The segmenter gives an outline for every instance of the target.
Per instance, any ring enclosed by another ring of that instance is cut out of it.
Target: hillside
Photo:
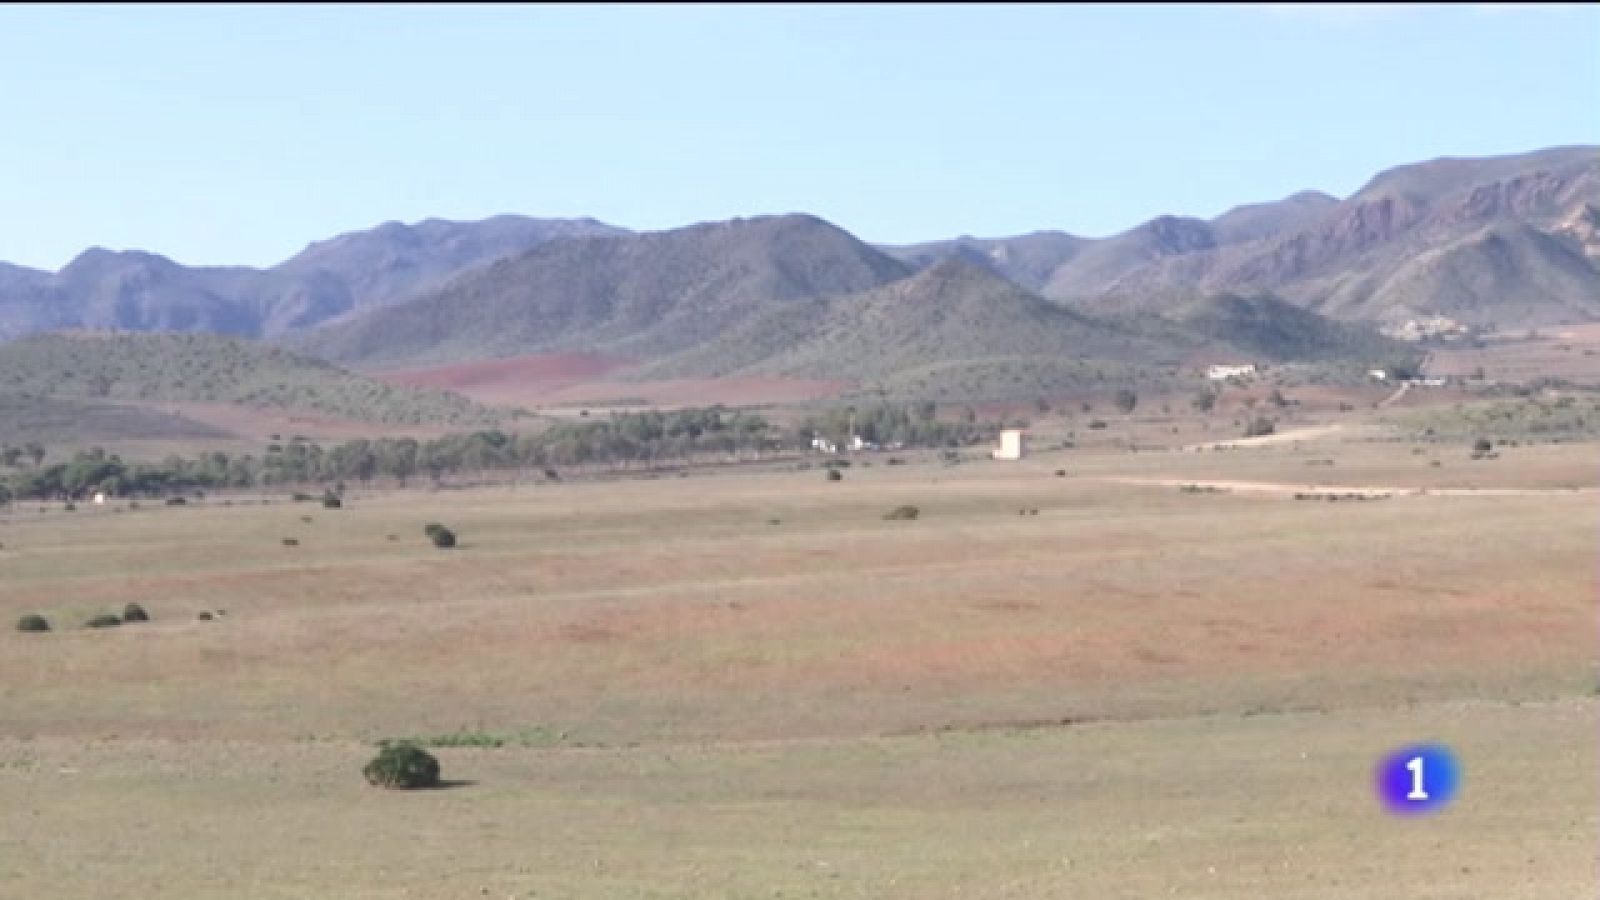
[[[0,344],[0,397],[29,400],[52,399],[132,406],[167,403],[222,403],[259,408],[294,410],[367,423],[472,427],[492,425],[499,418],[490,411],[452,393],[385,384],[263,344],[216,335],[60,332],[34,335]]]
[[[56,273],[0,264],[0,339],[51,329],[72,328],[223,333],[247,337],[276,336],[308,327],[355,310],[396,302],[470,267],[559,238],[620,232],[594,220],[545,220],[504,215],[479,222],[454,222],[432,219],[410,226],[396,222],[314,243],[290,260],[268,269],[233,266],[185,266],[155,253],[89,248]]]
[[[1332,320],[1269,295],[1242,296],[1227,294],[1207,297],[1184,305],[1170,312],[1167,318],[1192,336],[1240,351],[1248,358],[1278,361],[1380,361],[1408,354],[1408,347],[1384,337],[1371,326]]]
[[[1600,317],[1600,295],[1592,288],[1600,271],[1583,251],[1583,211],[1600,203],[1600,149],[1579,147],[1484,159],[1442,159],[1382,172],[1354,195],[1314,216],[1308,223],[1253,240],[1150,261],[1132,267],[1094,295],[1075,300],[1084,308],[1120,308],[1181,287],[1206,293],[1270,291],[1297,304],[1343,318],[1389,321],[1434,312],[1478,324],[1547,324]],[[1429,258],[1426,274],[1415,269],[1421,258]]]
[[[920,270],[947,258],[958,257],[989,267],[1021,286],[1033,291],[1041,290],[1048,281],[1051,274],[1071,259],[1090,241],[1061,231],[1040,231],[1011,238],[983,239],[964,236],[953,240],[899,246],[879,245],[878,249]]]
[[[466,273],[439,288],[397,306],[374,310],[293,339],[288,344],[324,358],[360,363],[437,362],[556,350],[580,350],[624,358],[649,359],[682,352],[719,338],[751,316],[770,313],[774,306],[813,303],[817,297],[867,290],[907,276],[911,269],[823,220],[802,214],[735,220],[644,234],[556,241]]]
[[[548,241],[562,238],[619,235],[627,231],[590,219],[544,219],[504,215],[468,222],[430,218],[410,226],[393,220],[375,228],[342,234],[330,239],[313,243],[300,253],[273,268],[279,274],[302,277],[323,273],[340,283],[349,294],[351,309],[358,310],[395,303],[436,285],[458,273],[479,264],[520,252]]]

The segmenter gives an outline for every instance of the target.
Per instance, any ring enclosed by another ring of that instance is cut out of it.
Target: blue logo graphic
[[[1375,770],[1375,788],[1390,812],[1401,815],[1412,815],[1436,812],[1451,802],[1460,785],[1460,765],[1449,749],[1442,744],[1430,743],[1405,747],[1384,757]]]

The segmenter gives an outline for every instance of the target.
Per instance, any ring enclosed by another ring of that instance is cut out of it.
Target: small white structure
[[[1386,370],[1379,368],[1381,369],[1371,369],[1368,373],[1369,377],[1376,381],[1388,381],[1388,374]]]
[[[1252,364],[1244,364],[1226,365],[1212,364],[1208,370],[1208,380],[1223,381],[1230,378],[1250,376],[1256,374],[1256,366]]]
[[[851,449],[858,450],[875,451],[879,449],[879,445],[874,442],[865,440],[860,435],[853,435],[851,439]]]
[[[98,492],[93,495],[92,502],[96,505],[104,505],[105,501],[105,496],[103,492]]]
[[[826,438],[819,436],[814,436],[811,445],[813,449],[830,454],[836,454],[838,450],[837,446],[831,441]]]
[[[999,460],[1019,460],[1024,457],[1025,449],[1024,431],[1018,429],[1001,430],[999,437],[1000,441],[999,446],[992,453],[993,458]]]

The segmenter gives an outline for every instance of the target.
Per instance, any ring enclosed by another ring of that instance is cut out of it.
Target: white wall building
[[[1239,364],[1235,365],[1211,365],[1208,370],[1208,380],[1220,381],[1235,377],[1242,377],[1254,375],[1257,370],[1255,364]]]
[[[1019,429],[1008,429],[1000,432],[1000,444],[993,452],[993,458],[999,460],[1018,460],[1024,457],[1025,449],[1025,436],[1023,431]]]

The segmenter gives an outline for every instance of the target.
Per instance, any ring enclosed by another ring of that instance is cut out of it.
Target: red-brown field
[[[1432,467],[1401,445],[1366,442],[1355,428],[1226,452],[1043,451],[1022,462],[939,465],[931,452],[898,467],[853,465],[840,483],[789,466],[648,480],[352,495],[337,512],[288,503],[9,513],[0,525],[0,614],[44,613],[58,628],[50,635],[0,634],[0,894],[102,896],[106,884],[142,897],[819,896],[836,897],[1573,898],[1593,889],[1596,838],[1594,496],[1553,485],[1592,471],[1593,446],[1509,447],[1499,460]],[[1462,797],[1439,817],[1407,822],[1386,817],[1370,792],[1370,766],[1392,747],[1429,738],[1450,743],[1467,771]],[[358,775],[377,738],[448,736],[494,746],[437,749],[455,790],[406,795],[372,790]],[[1299,482],[1545,490],[1541,493],[1405,494],[1370,502],[1304,502],[1272,490],[1186,495],[1172,483]],[[134,599],[155,621],[98,632],[79,623]],[[420,533],[427,520],[451,524],[462,544],[439,552]],[[914,522],[881,518],[901,503],[921,507]]]
[[[1514,333],[1486,340],[1482,348],[1449,347],[1436,350],[1429,361],[1428,372],[1439,376],[1470,377],[1481,367],[1483,377],[1494,381],[1523,382],[1542,377],[1561,378],[1581,383],[1600,383],[1600,322],[1540,329],[1533,339]]]
[[[373,377],[399,384],[450,389],[483,403],[534,408],[576,408],[582,406],[629,407],[669,407],[720,404],[744,406],[806,402],[836,396],[851,385],[846,381],[765,377],[676,379],[649,381],[623,381],[610,377],[626,370],[630,362],[581,353],[540,354],[440,366],[370,372]]]

